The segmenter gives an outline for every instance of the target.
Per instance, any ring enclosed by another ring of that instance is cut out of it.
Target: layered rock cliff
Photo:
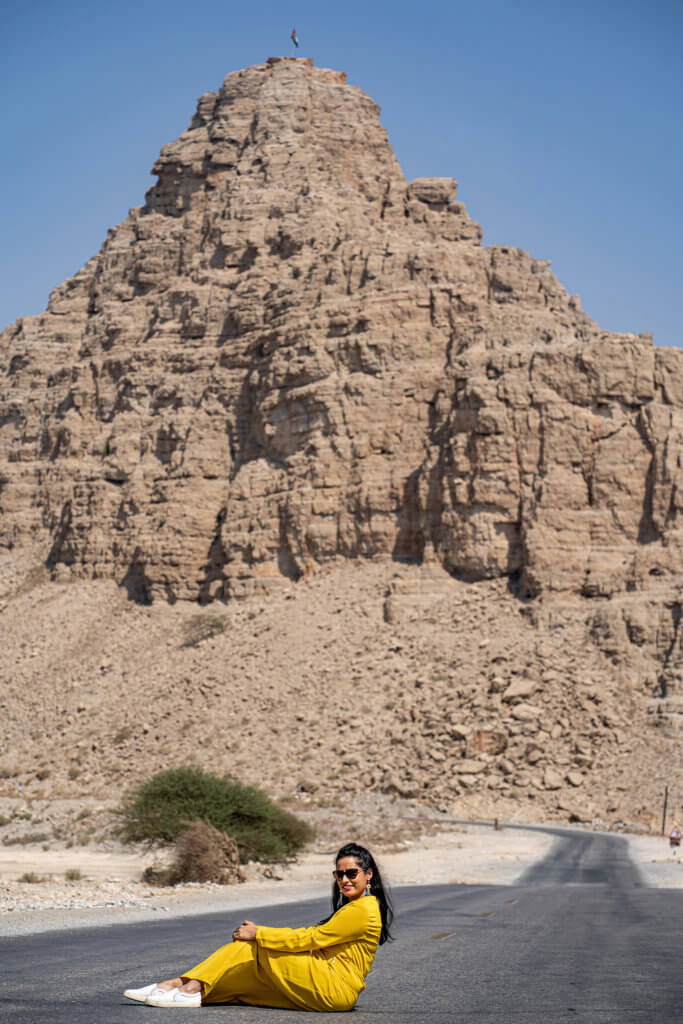
[[[683,366],[678,350],[655,349],[650,337],[601,332],[552,274],[548,263],[514,248],[481,246],[481,230],[456,199],[456,181],[440,177],[406,182],[381,125],[378,106],[341,74],[295,59],[275,59],[228,75],[219,91],[202,96],[188,130],[163,150],[152,171],[159,180],[80,272],[53,291],[45,314],[20,319],[0,336],[0,542],[7,547],[39,543],[54,574],[114,578],[137,602],[228,599],[280,581],[295,581],[344,560],[376,558],[423,564],[434,561],[463,582],[506,576],[520,598],[613,598],[608,606],[592,601],[588,629],[602,651],[617,647],[640,670],[640,653],[648,648],[645,687],[671,699],[680,687],[681,481],[680,442],[683,425]]]

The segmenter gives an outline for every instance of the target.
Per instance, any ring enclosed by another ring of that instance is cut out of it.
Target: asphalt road
[[[677,1024],[683,1020],[683,891],[646,889],[628,857],[627,844],[620,837],[560,833],[548,856],[528,871],[518,886],[439,886],[407,887],[396,889],[396,941],[380,949],[366,987],[351,1018],[358,1024],[382,1019],[393,1024],[509,1024],[637,1024]],[[225,941],[236,921],[217,915],[0,939],[0,1021],[21,1024],[152,1024],[166,1011],[130,1003],[121,996],[123,989],[177,973]],[[207,1024],[289,1024],[300,1016],[287,1011],[225,1006],[173,1012],[173,1024],[200,1020]],[[276,925],[308,925],[327,913],[324,903],[313,901],[244,912],[237,915]],[[338,1018],[337,1014],[307,1014],[305,1020]]]

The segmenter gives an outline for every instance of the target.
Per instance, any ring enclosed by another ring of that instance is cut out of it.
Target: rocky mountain
[[[547,262],[510,247],[482,247],[480,227],[469,218],[451,178],[425,178],[406,183],[380,122],[378,106],[339,72],[315,68],[310,60],[275,58],[227,76],[219,92],[202,95],[187,132],[162,149],[145,202],[109,233],[99,253],[51,295],[46,313],[21,319],[0,335],[0,542],[6,553],[6,617],[27,587],[11,560],[28,551],[58,581],[114,580],[137,606],[183,602],[280,602],[293,589],[334,587],[351,566],[382,574],[382,622],[395,647],[403,625],[421,608],[422,579],[435,580],[449,610],[438,624],[452,635],[453,657],[442,651],[428,687],[401,699],[403,710],[373,753],[372,787],[443,801],[466,790],[508,793],[518,788],[550,795],[584,785],[587,770],[600,790],[596,753],[628,706],[623,728],[645,729],[655,761],[677,758],[669,739],[683,721],[681,632],[683,364],[678,350],[656,349],[650,336],[610,334],[599,329],[554,277]],[[431,717],[431,753],[409,750],[414,786],[388,754],[397,735],[427,736],[424,716]],[[57,714],[68,718],[73,672],[59,675]],[[133,706],[134,675],[122,671],[120,709]],[[332,663],[325,681],[336,693],[347,655]],[[584,703],[610,694],[612,710],[602,716]],[[20,713],[13,748],[32,763],[32,749],[22,747]],[[518,622],[524,621],[525,653],[514,656]],[[140,770],[150,764],[149,739],[139,741]],[[478,595],[491,614],[463,615]],[[105,753],[82,756],[106,775]],[[184,686],[165,676],[168,693],[179,699]],[[372,667],[385,648],[373,632]],[[324,696],[307,689],[307,714]],[[37,679],[22,667],[22,693]],[[235,698],[246,677],[223,691]],[[64,737],[54,733],[54,765]],[[360,572],[355,586],[377,586]],[[151,762],[165,757],[161,739]]]

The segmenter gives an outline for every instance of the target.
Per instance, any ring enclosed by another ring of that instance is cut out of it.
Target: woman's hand
[[[256,939],[257,926],[252,922],[246,920],[233,931],[232,935],[233,941],[250,941]]]

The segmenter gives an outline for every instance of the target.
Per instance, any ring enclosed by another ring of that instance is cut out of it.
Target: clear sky
[[[683,0],[425,0],[417,4],[401,0],[257,2],[235,4],[208,0],[3,0],[0,84],[2,103],[0,329],[19,316],[43,311],[50,290],[73,273],[98,250],[109,229],[143,201],[158,150],[186,129],[200,93],[219,88],[226,73],[275,55],[311,56],[317,65],[343,70],[382,106],[382,120],[406,176],[453,176],[460,182],[458,196],[484,228],[484,243],[517,246],[548,260],[567,291],[581,295],[583,307],[604,329],[654,333],[657,345],[683,345]],[[288,36],[296,25],[301,47],[295,52]]]

